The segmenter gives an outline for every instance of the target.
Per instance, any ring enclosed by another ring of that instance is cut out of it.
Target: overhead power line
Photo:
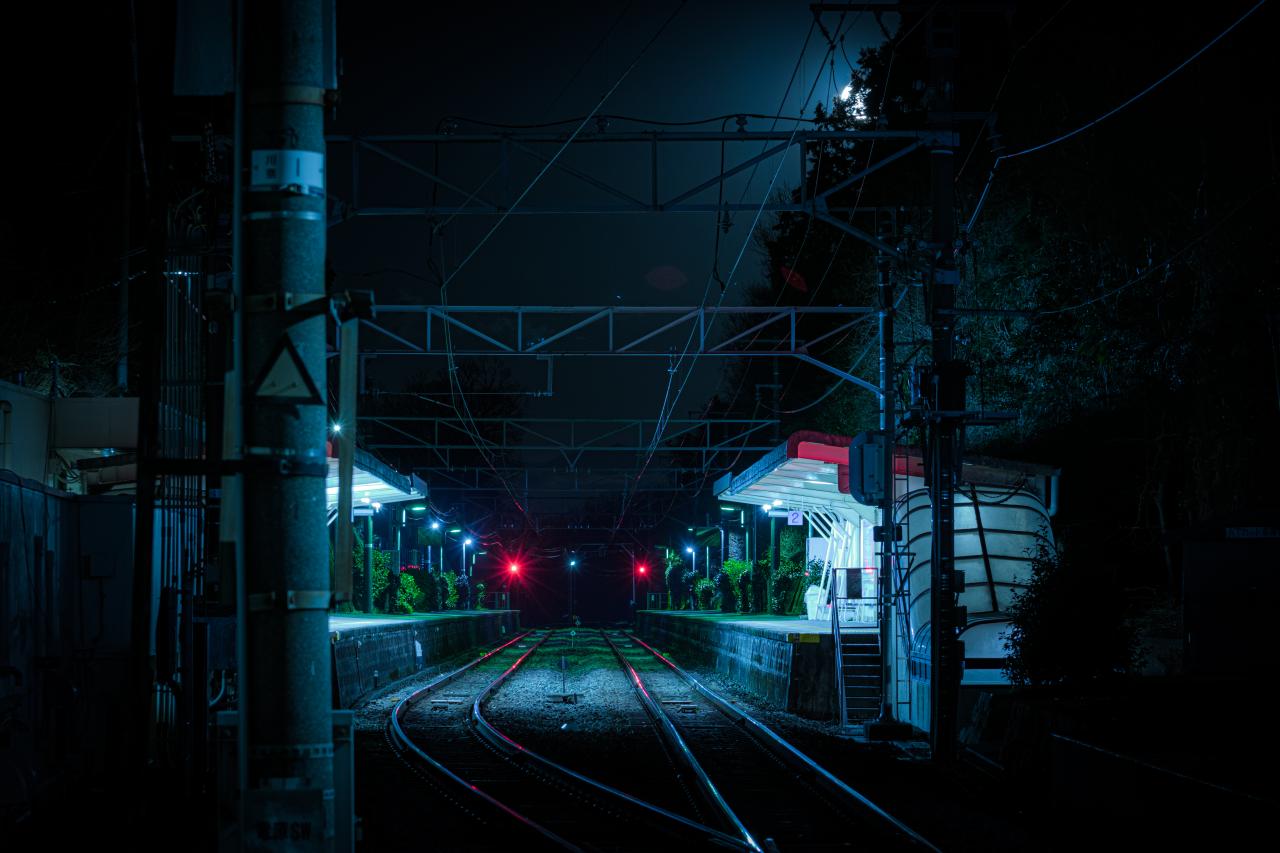
[[[1115,115],[1152,92],[1197,59],[1224,38],[1265,4],[1268,0],[1260,0],[1220,33],[1178,65],[1144,89],[1117,106],[1087,123],[1047,141],[1009,154],[1000,155],[993,163],[986,183],[969,222],[965,227],[966,233],[971,233],[984,205],[994,181],[998,167],[1004,161],[1020,157],[1041,151],[1073,137],[1097,125]]]
[[[680,13],[687,4],[687,0],[682,1],[638,53],[628,66],[564,142],[559,147],[498,220],[447,277],[440,286],[443,293],[449,285],[488,241],[553,166],[603,106]]]

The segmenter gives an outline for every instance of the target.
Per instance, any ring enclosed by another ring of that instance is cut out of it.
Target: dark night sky
[[[9,203],[0,212],[0,244],[9,263],[5,310],[73,330],[76,315],[113,316],[110,283],[118,272],[123,151],[129,126],[124,110],[132,91],[130,4],[85,5],[70,16],[59,6],[25,6],[9,12],[5,58]],[[426,4],[338,2],[338,44],[343,70],[335,133],[432,132],[446,115],[520,124],[587,114],[677,5],[673,0],[652,3]],[[964,47],[958,93],[964,109],[986,110],[1007,69],[1014,69],[998,109],[1008,146],[1018,149],[1080,125],[1140,91],[1197,49],[1252,3],[1160,13],[1079,1],[1068,4],[1019,4],[1012,19],[971,23],[982,47]],[[1135,202],[1166,191],[1174,209],[1205,189],[1217,210],[1230,210],[1274,169],[1274,98],[1250,93],[1262,83],[1258,46],[1274,28],[1273,6],[1148,97],[1076,140],[1094,161],[1059,151],[1003,171],[997,196],[1059,157],[1087,187],[1091,169],[1133,163]],[[612,217],[510,217],[453,282],[449,297],[452,304],[687,305],[700,303],[712,264],[715,225],[710,216],[627,215]],[[685,120],[735,112],[775,114],[812,21],[807,2],[718,2],[691,0],[600,111],[662,120]],[[342,286],[375,286],[379,303],[437,301],[433,286],[399,274],[357,275],[393,267],[424,273],[428,246],[423,222],[358,219],[330,230],[330,253]],[[530,401],[530,416],[655,416],[666,383],[665,362],[583,360],[557,365],[555,399]],[[781,112],[788,116],[836,94],[851,70],[842,51],[832,68],[819,66],[826,40],[815,32]],[[156,87],[154,55],[173,38],[160,4],[134,3],[143,89]],[[370,174],[375,201],[419,203],[428,191],[425,182],[388,169]],[[565,163],[594,167],[627,186],[647,180],[647,156],[612,165],[584,147],[568,151]],[[697,413],[717,389],[724,363],[702,360],[674,415]],[[494,222],[491,217],[459,218],[449,227],[444,242],[450,271]],[[670,155],[667,192],[712,174],[716,153]],[[762,280],[761,255],[750,243],[724,302],[740,304],[744,287]],[[881,38],[873,18],[844,21],[848,56]],[[441,165],[446,178],[473,187],[489,169],[465,155]],[[720,270],[727,271],[748,236],[749,215],[740,215],[720,246]],[[653,288],[645,276],[664,265],[680,269],[687,283],[671,291]],[[553,174],[530,197],[548,200],[578,185]],[[341,151],[330,151],[331,191],[348,193]],[[392,389],[423,363],[412,362],[373,376]],[[745,198],[759,200],[773,172],[771,162],[761,166]],[[542,388],[542,366],[531,364],[514,375],[528,389]],[[798,168],[790,161],[782,167],[777,190],[793,188]],[[1055,16],[1016,64],[1010,54]],[[969,169],[976,177],[991,163],[984,144]],[[725,197],[738,199],[746,181],[730,180]],[[143,102],[142,125],[152,127],[154,105]],[[527,166],[512,181],[517,188],[535,172]],[[1222,233],[1242,231],[1250,210]]]
[[[590,111],[677,5],[668,3],[563,4],[493,8],[478,5],[443,13],[432,7],[366,4],[340,8],[343,102],[334,130],[364,134],[432,130],[447,115],[517,124],[580,116]],[[612,217],[510,217],[449,287],[451,304],[685,305],[701,303],[714,255],[714,220],[708,215],[624,215]],[[812,20],[805,2],[695,2],[688,3],[600,112],[665,120],[685,120],[738,112],[797,115],[816,77],[813,100],[833,97],[848,79],[849,65],[838,56],[834,71],[818,68],[827,46],[819,33],[813,34],[785,105],[781,101]],[[655,417],[665,386],[667,365],[659,359],[632,365],[594,360],[558,365],[556,399],[536,402],[527,412],[533,416],[596,415]],[[353,272],[392,267],[421,271],[426,250],[422,224],[382,220],[352,222],[331,232],[331,251],[338,271]],[[664,191],[673,191],[714,174],[717,153],[671,149]],[[569,150],[565,162],[595,167],[625,185],[647,182],[648,154],[638,150],[622,164],[604,164],[595,151]],[[445,244],[451,270],[492,225],[493,217],[455,219]],[[715,388],[722,366],[708,359],[701,362],[677,409],[677,418],[702,407]],[[392,273],[378,279],[379,301],[436,301],[434,287]],[[743,215],[720,245],[721,270],[730,269],[747,236],[750,217]],[[846,21],[848,55],[880,36],[871,16]],[[444,171],[465,187],[477,185],[492,167],[462,160]],[[665,265],[680,269],[687,282],[666,292],[647,284],[646,274]],[[761,256],[752,243],[744,256],[735,280],[749,284],[761,278]],[[551,199],[564,189],[582,193],[564,178],[548,175],[529,198]],[[758,170],[746,198],[762,199],[777,163],[771,160]],[[426,185],[388,170],[386,180],[401,182],[406,200]],[[777,189],[789,189],[798,171],[793,158],[782,166]],[[543,367],[532,365],[516,374],[538,388]],[[742,179],[728,183],[727,197],[737,200],[747,185]],[[602,376],[627,393],[602,393]],[[724,304],[741,304],[741,293],[731,286]],[[768,119],[753,121],[752,128],[768,128]],[[757,152],[739,145],[739,158]],[[700,201],[715,201],[712,189]]]

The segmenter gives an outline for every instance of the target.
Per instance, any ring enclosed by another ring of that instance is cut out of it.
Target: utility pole
[[[965,365],[954,357],[954,305],[959,276],[955,261],[954,162],[956,150],[952,142],[936,141],[929,150],[932,195],[931,269],[927,289],[927,312],[932,334],[932,372],[927,417],[931,424],[928,458],[929,492],[932,504],[930,730],[932,760],[947,763],[955,758],[959,688],[963,653],[958,634],[965,620],[957,605],[957,582],[954,557],[954,501],[960,463],[960,443],[965,405]],[[930,129],[944,131],[953,128],[953,77],[956,53],[952,10],[943,3],[927,11],[926,34],[931,90]],[[951,134],[939,134],[938,140],[951,140]]]
[[[327,554],[326,509],[325,308],[325,294],[324,105],[324,44],[321,0],[276,0],[244,4],[246,144],[249,174],[242,210],[244,300],[235,309],[243,315],[243,435],[245,582],[238,616],[245,638],[240,734],[248,747],[240,834],[244,849],[262,849],[283,821],[296,848],[332,850],[336,830],[328,618],[331,601]]]
[[[894,489],[894,458],[896,446],[896,414],[894,346],[894,300],[891,257],[882,251],[878,256],[879,334],[880,354],[879,375],[881,396],[880,423],[883,445],[882,496],[880,542],[879,616],[878,620],[882,661],[881,666],[882,705],[879,723],[883,726],[895,723],[892,694],[893,674],[891,669],[892,615],[894,572],[894,553],[898,539],[894,509],[896,496]],[[882,232],[881,239],[893,236]]]

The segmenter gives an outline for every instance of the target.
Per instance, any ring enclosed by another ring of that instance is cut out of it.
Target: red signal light
[[[517,573],[519,569],[518,564],[512,563],[509,567],[509,571],[513,573]]]
[[[639,573],[643,575],[644,574],[646,573],[647,569],[648,568],[644,565],[640,565],[638,568]]]

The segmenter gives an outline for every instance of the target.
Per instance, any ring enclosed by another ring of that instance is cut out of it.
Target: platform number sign
[[[788,510],[787,520],[788,526],[802,526],[804,522],[803,519],[803,510]]]

